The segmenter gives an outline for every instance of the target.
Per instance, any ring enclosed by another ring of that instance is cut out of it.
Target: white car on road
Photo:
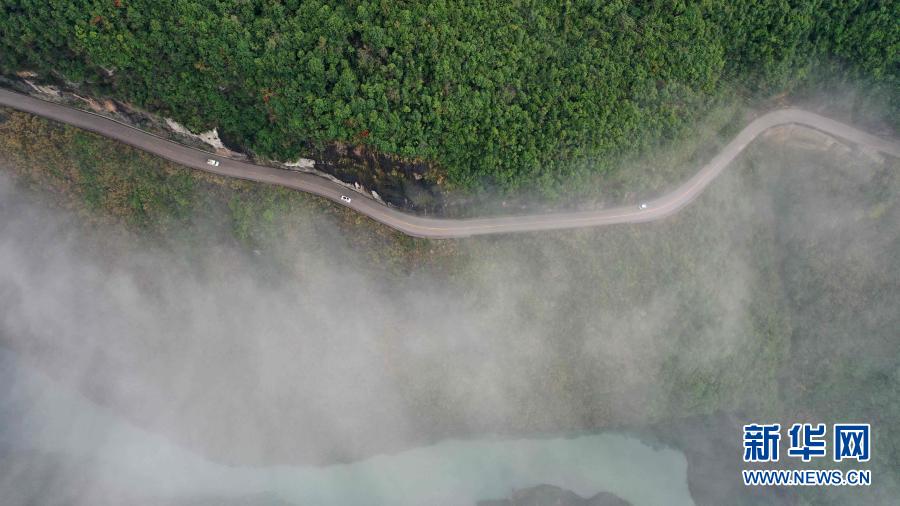
[[[347,203],[349,203],[351,202],[351,198],[347,196],[341,195],[341,200]]]
[[[212,159],[207,159],[206,163],[211,166],[216,167],[220,165],[220,162],[216,160]]]
[[[642,210],[644,210],[648,208],[648,204],[646,203],[640,203],[639,205],[639,209]]]

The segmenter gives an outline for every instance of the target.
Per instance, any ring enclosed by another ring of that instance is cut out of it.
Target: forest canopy
[[[889,91],[891,116],[899,115],[900,2],[855,0],[661,1],[473,1],[447,2],[284,0],[0,0],[0,71],[37,70],[174,118],[199,131],[215,127],[249,152],[286,160],[333,141],[364,144],[380,152],[437,163],[452,185],[466,189],[485,186],[550,188],[579,171],[601,173],[611,170],[616,156],[637,152],[684,133],[724,95],[769,96],[796,88],[814,69]]]

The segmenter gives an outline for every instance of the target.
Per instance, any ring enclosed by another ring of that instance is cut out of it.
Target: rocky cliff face
[[[477,506],[630,506],[630,503],[608,492],[601,492],[589,498],[583,498],[572,492],[552,485],[540,485],[515,491],[510,498],[497,500],[479,501]]]

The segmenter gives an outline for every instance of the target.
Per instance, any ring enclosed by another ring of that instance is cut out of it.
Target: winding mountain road
[[[127,144],[185,166],[224,176],[284,186],[320,196],[352,209],[408,235],[427,238],[454,238],[478,235],[562,229],[660,220],[674,214],[697,197],[754,139],[770,128],[790,124],[803,125],[895,157],[900,157],[900,144],[864,132],[849,125],[801,109],[781,109],[764,114],[751,122],[714,157],[678,188],[654,200],[647,201],[645,210],[633,205],[586,211],[465,219],[446,219],[415,216],[389,207],[322,177],[311,174],[278,169],[225,158],[173,142],[105,117],[10,91],[0,89],[0,105],[37,115],[84,129]],[[214,167],[205,163],[210,157],[219,160],[219,166]],[[341,201],[341,195],[352,196],[352,202]]]

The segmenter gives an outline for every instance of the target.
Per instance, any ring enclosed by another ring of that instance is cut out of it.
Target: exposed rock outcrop
[[[630,503],[613,494],[606,492],[601,492],[589,498],[583,498],[573,492],[551,485],[539,485],[529,488],[513,491],[512,496],[506,499],[479,501],[477,506],[630,506]]]

